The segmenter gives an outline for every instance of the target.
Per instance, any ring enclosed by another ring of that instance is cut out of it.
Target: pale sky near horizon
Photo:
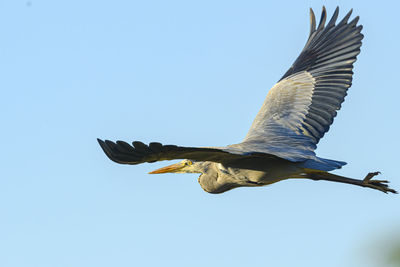
[[[197,146],[223,146],[241,141],[269,90],[291,65],[305,44],[309,29],[309,7],[313,8],[319,21],[322,4],[326,6],[329,19],[338,4],[340,8],[339,19],[353,7],[353,16],[359,15],[365,37],[358,60],[355,64],[353,85],[332,127],[318,145],[318,156],[349,162],[335,173],[361,179],[370,171],[382,171],[381,177],[390,180],[393,188],[400,190],[399,163],[399,88],[398,82],[399,42],[398,1],[180,1],[100,1],[0,0],[0,87],[1,96],[0,115],[2,147],[0,157],[0,267],[129,266],[259,266],[356,267],[385,266],[383,262],[400,238],[400,195],[387,195],[380,192],[348,185],[304,180],[291,180],[260,188],[239,188],[217,196],[205,193],[197,183],[197,174],[148,175],[149,171],[168,164],[164,162],[134,166],[118,165],[106,158],[95,138]]]

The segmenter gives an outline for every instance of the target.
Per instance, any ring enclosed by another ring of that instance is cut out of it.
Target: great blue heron
[[[361,33],[362,25],[357,25],[359,16],[348,22],[352,10],[336,25],[339,9],[338,7],[325,27],[327,17],[325,7],[323,7],[320,21],[317,28],[314,13],[310,8],[311,25],[309,37],[304,48],[292,66],[269,92],[246,137],[241,143],[222,147],[206,147],[202,148],[165,145],[154,142],[148,145],[135,141],[132,146],[122,141],[113,142],[108,140],[97,140],[109,159],[121,164],[136,164],[166,160],[185,159],[178,163],[150,172],[150,174],[165,173],[201,173],[198,182],[205,191],[211,193],[221,193],[234,188],[245,186],[250,187],[267,185],[290,178],[303,178],[346,183],[379,190],[383,192],[398,193],[387,185],[388,181],[371,179],[380,172],[369,173],[361,180],[336,175],[328,172],[342,167],[344,162],[317,157],[314,151],[318,142],[329,129],[351,85],[353,64],[360,51],[363,37]]]

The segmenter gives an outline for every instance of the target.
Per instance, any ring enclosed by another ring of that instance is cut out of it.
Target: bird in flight
[[[267,185],[290,178],[302,178],[345,183],[392,193],[398,193],[388,186],[388,181],[372,179],[380,172],[369,172],[364,179],[353,179],[329,173],[329,171],[341,168],[345,162],[317,157],[315,153],[316,145],[328,130],[342,103],[352,82],[353,66],[362,45],[362,25],[357,25],[359,17],[356,17],[349,22],[352,10],[337,23],[339,8],[337,7],[331,19],[326,25],[327,14],[324,6],[318,26],[316,26],[314,11],[310,8],[310,34],[303,50],[290,68],[270,90],[248,133],[241,143],[220,147],[185,147],[173,145],[163,145],[155,141],[147,145],[136,140],[131,145],[123,141],[97,140],[105,153],[112,161],[122,164],[137,164],[167,160],[184,159],[180,163],[174,164],[153,171],[149,174],[172,173],[201,173],[198,182],[205,191],[211,193],[221,193],[237,187],[253,187]]]

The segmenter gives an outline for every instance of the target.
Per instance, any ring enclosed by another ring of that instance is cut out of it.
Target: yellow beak
[[[151,172],[148,173],[150,174],[154,174],[169,173],[173,173],[183,168],[185,165],[181,163],[176,163],[178,164],[174,164],[164,167],[160,168]]]

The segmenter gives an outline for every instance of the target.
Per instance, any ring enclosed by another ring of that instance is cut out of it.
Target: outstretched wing
[[[326,11],[323,7],[320,23],[316,29],[315,17],[312,9],[310,10],[311,28],[308,40],[302,52],[291,67],[273,88],[269,92],[246,137],[242,143],[230,146],[231,151],[254,151],[274,154],[280,157],[293,161],[299,161],[314,158],[316,145],[323,136],[327,132],[343,102],[352,81],[352,69],[357,56],[360,52],[361,42],[363,35],[361,34],[362,26],[357,24],[359,17],[354,18],[351,22],[348,22],[352,10],[335,26],[339,11],[338,7],[326,26]]]
[[[148,162],[150,163],[158,161],[178,159],[188,159],[198,161],[210,161],[222,163],[233,162],[236,160],[246,158],[246,157],[257,156],[270,159],[279,159],[275,156],[262,153],[250,153],[245,155],[241,154],[233,154],[218,148],[206,148],[184,147],[173,145],[163,145],[160,143],[154,142],[147,145],[141,142],[136,141],[132,143],[133,146],[123,141],[112,142],[108,140],[102,141],[104,140],[97,139],[101,147],[107,156],[113,161],[122,164],[128,164],[133,165]]]

